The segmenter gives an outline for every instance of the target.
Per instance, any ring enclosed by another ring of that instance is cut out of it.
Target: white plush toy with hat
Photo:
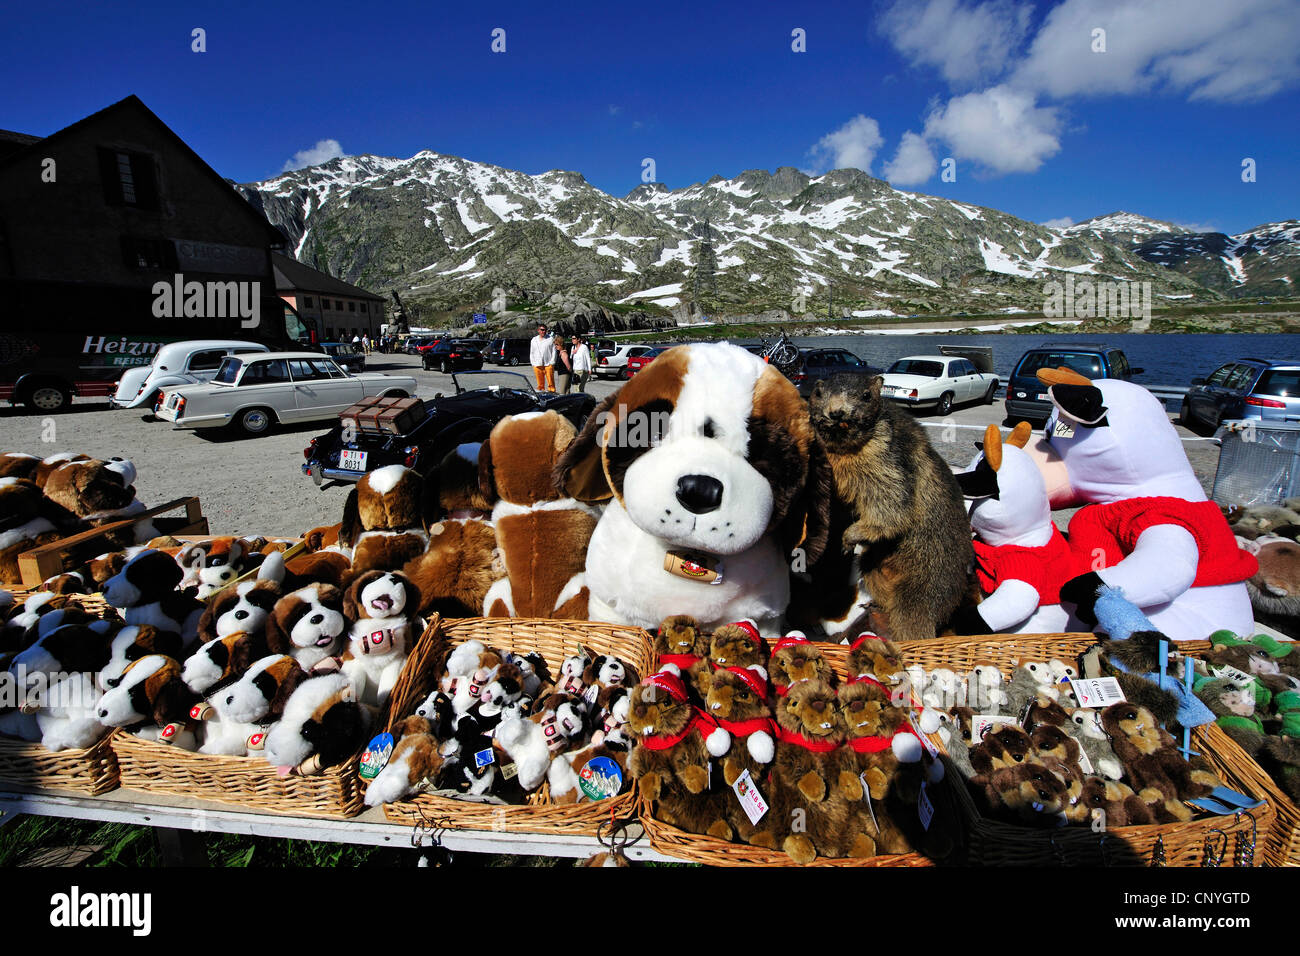
[[[970,522],[975,535],[975,572],[985,599],[980,604],[960,607],[952,622],[956,633],[967,635],[998,633],[1056,633],[1080,629],[1079,625],[1059,602],[1061,586],[1089,568],[1081,563],[1053,521],[1046,486],[1034,460],[1022,450],[1031,438],[1030,424],[1021,421],[1004,443],[997,425],[989,425],[985,431],[983,453],[973,468],[956,476],[969,507]]]
[[[1202,640],[1219,628],[1251,634],[1254,618],[1245,583],[1259,568],[1254,557],[1241,550],[1217,505],[1208,500],[1187,459],[1180,440],[1160,401],[1140,385],[1117,379],[1089,380],[1067,369],[1038,371],[1054,406],[1042,441],[1028,449],[1036,456],[1052,491],[1052,506],[1087,505],[1073,516],[1068,529],[1070,547],[1090,568],[1060,589],[1063,603],[1076,605],[1076,615],[1088,625],[1096,621],[1092,610],[1102,585],[1120,589],[1163,633],[1176,640]]]

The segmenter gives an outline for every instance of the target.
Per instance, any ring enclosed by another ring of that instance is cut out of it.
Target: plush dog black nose
[[[723,486],[721,482],[714,478],[702,475],[686,475],[678,478],[676,496],[679,502],[688,510],[696,514],[703,514],[719,509],[722,500]]]

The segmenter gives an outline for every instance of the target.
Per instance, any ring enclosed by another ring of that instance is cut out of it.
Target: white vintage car
[[[327,355],[314,352],[274,352],[225,357],[212,382],[164,390],[157,406],[157,415],[178,428],[204,429],[231,426],[248,436],[264,435],[276,422],[289,423],[330,419],[361,398],[372,395],[407,397],[415,395],[417,381],[412,377],[374,373],[348,374]]]
[[[912,407],[934,405],[938,414],[946,416],[954,404],[975,401],[991,404],[999,384],[998,375],[978,371],[969,359],[940,355],[921,355],[901,358],[893,363],[883,375],[882,395]]]
[[[123,373],[110,400],[111,406],[123,408],[153,408],[160,392],[164,388],[210,381],[215,375],[226,355],[254,352],[270,352],[269,346],[257,343],[228,340],[192,340],[165,344],[159,348],[151,364],[129,368]]]

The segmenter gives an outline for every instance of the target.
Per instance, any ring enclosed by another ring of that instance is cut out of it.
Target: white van
[[[111,406],[123,408],[153,407],[160,391],[167,387],[196,384],[212,380],[225,357],[234,354],[271,351],[267,345],[251,342],[224,340],[191,340],[161,345],[151,365],[130,368],[122,376],[110,401]]]

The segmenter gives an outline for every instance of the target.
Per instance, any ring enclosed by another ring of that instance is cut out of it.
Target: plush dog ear
[[[486,438],[481,444],[478,457],[478,482],[481,493],[490,501],[495,501],[498,496],[496,488],[490,440]]]
[[[282,715],[289,698],[302,682],[308,679],[310,675],[299,667],[295,666],[289,672],[280,682],[276,693],[269,704],[268,715]]]
[[[604,430],[611,410],[618,400],[621,389],[605,398],[591,413],[580,432],[559,457],[552,472],[553,486],[564,495],[586,502],[603,501],[614,496],[604,471],[603,458]]]
[[[191,703],[196,697],[185,685],[178,674],[174,674],[162,685],[153,702],[153,720],[158,726],[162,726],[184,714],[188,711]]]
[[[203,644],[216,639],[216,620],[226,610],[223,606],[225,601],[223,596],[214,596],[211,600],[207,601],[198,625],[198,635]]]
[[[387,573],[379,570],[371,570],[359,575],[351,581],[344,593],[343,602],[343,614],[346,620],[354,622],[365,616],[361,611],[359,595],[362,589],[368,584]]]
[[[264,655],[261,648],[255,646],[258,642],[253,635],[245,635],[230,644],[230,653],[228,665],[232,674],[242,674],[258,659]]]
[[[355,485],[350,491],[346,500],[339,533],[339,543],[350,548],[354,546],[357,538],[362,530],[359,512],[358,497],[358,491]]]

